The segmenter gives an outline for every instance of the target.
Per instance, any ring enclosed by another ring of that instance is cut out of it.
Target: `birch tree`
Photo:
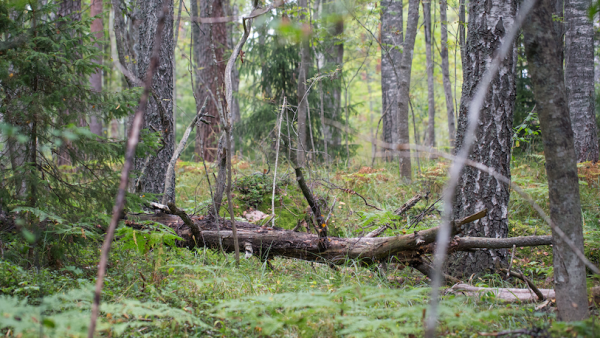
[[[381,12],[380,16],[381,24],[381,43],[383,48],[381,50],[381,78],[383,139],[386,143],[393,144],[398,143],[398,110],[397,97],[400,65],[402,56],[403,32],[403,1],[380,1]],[[391,158],[386,156],[388,160]]]
[[[515,0],[503,2],[478,1],[470,1],[467,39],[463,59],[463,87],[458,122],[456,148],[461,148],[467,124],[468,108],[480,80],[489,66],[494,54],[504,39],[505,33],[513,24],[515,18],[517,5]],[[516,53],[510,53],[502,62],[483,105],[475,142],[469,156],[471,160],[485,164],[505,176],[510,177],[512,123],[516,94],[515,77]],[[508,216],[509,188],[490,175],[472,168],[465,168],[461,175],[454,203],[455,218],[483,208],[488,208],[488,216],[465,227],[464,236],[470,236],[498,238],[508,237]],[[506,249],[495,250],[491,249],[467,253],[459,253],[449,260],[449,269],[453,274],[469,276],[473,273],[481,273],[507,261]]]
[[[574,135],[574,144],[578,162],[590,161],[595,162],[599,159],[597,128],[595,117],[594,84],[594,29],[593,24],[588,17],[588,10],[592,3],[592,0],[566,0],[564,9],[566,26],[565,35],[565,75],[568,104]]]

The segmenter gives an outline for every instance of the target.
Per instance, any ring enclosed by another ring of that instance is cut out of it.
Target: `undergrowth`
[[[176,235],[167,228],[149,224],[143,229],[120,228],[112,250],[102,301],[99,337],[196,337],[205,336],[238,337],[326,337],[421,336],[429,300],[428,278],[409,267],[392,267],[384,277],[375,267],[364,267],[352,260],[335,270],[325,265],[297,260],[276,258],[267,263],[254,258],[243,260],[236,266],[232,255],[223,256],[217,251],[202,248],[190,249],[173,246]],[[99,257],[99,241],[82,241],[86,227],[64,236],[72,239],[71,248],[63,253],[60,265],[37,264],[40,260],[28,260],[28,246],[19,232],[2,238],[3,257],[0,261],[0,333],[7,336],[36,337],[84,337],[89,320],[92,289]],[[312,168],[308,181],[316,195],[327,204],[331,231],[337,236],[358,236],[385,224],[389,225],[386,235],[398,235],[438,225],[442,206],[438,199],[445,180],[448,163],[422,160],[420,173],[411,184],[397,181],[397,169],[392,162],[374,168],[358,165],[348,167]],[[587,322],[567,324],[557,322],[553,304],[537,310],[535,304],[505,304],[487,293],[475,298],[448,294],[443,297],[439,329],[441,336],[474,337],[486,332],[522,329],[536,330],[542,336],[590,336],[599,329],[593,318]],[[270,215],[273,174],[258,164],[236,159],[234,163],[234,204],[235,216],[240,217],[251,207]],[[204,214],[210,202],[210,189],[202,164],[180,161],[177,171],[177,203],[189,213]],[[291,229],[306,215],[306,203],[296,185],[292,170],[282,163],[276,178],[275,205],[276,225]],[[598,265],[600,199],[598,188],[583,174],[581,188],[587,256]],[[511,178],[535,198],[543,208],[547,208],[547,186],[542,161],[538,155],[515,158]],[[552,247],[517,248],[513,264],[542,288],[552,287]],[[513,192],[509,212],[509,236],[550,234],[549,229],[523,200]],[[490,274],[472,278],[469,283],[477,286],[526,288],[520,280]],[[417,193],[430,194],[401,218],[392,212]],[[367,207],[359,194],[384,211]],[[589,287],[600,284],[597,278],[589,276]],[[209,166],[209,178],[218,168]]]

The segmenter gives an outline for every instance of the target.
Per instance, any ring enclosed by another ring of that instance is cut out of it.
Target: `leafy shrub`
[[[245,203],[248,207],[257,208],[262,202],[265,195],[272,191],[272,178],[265,174],[254,174],[243,176],[235,181],[234,189],[241,194],[236,197],[241,201]]]

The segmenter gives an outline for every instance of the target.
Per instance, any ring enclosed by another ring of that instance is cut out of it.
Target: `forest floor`
[[[171,236],[164,230],[156,232],[121,230],[112,248],[102,305],[100,336],[113,337],[321,337],[422,336],[429,296],[428,278],[410,267],[388,270],[385,276],[375,267],[366,269],[351,261],[336,271],[326,265],[297,260],[276,258],[267,263],[254,258],[242,259],[237,267],[233,255],[205,248],[188,249],[169,246]],[[398,179],[398,167],[392,163],[378,163],[374,168],[362,163],[341,164],[328,168],[309,168],[306,175],[313,191],[330,205],[336,200],[329,223],[331,236],[357,237],[386,223],[395,224],[384,235],[400,234],[439,225],[441,202],[429,208],[440,197],[449,163],[445,161],[420,159],[420,171],[409,184]],[[32,263],[17,259],[18,237],[5,244],[0,265],[0,334],[10,336],[85,337],[101,242],[66,249],[61,260],[51,267],[28,268]],[[554,303],[508,303],[498,300],[489,292],[474,297],[446,294],[441,304],[440,335],[462,337],[493,336],[512,331],[538,337],[575,336],[588,337],[600,334],[600,327],[596,322],[599,312],[590,299],[592,318],[585,322],[566,324],[557,321]],[[234,208],[236,217],[243,217],[251,207],[270,215],[274,168],[264,163],[236,158],[234,162]],[[580,182],[586,244],[585,252],[594,264],[600,264],[600,166],[586,163],[580,166]],[[202,163],[179,162],[177,169],[177,205],[191,214],[205,215],[212,196]],[[275,203],[276,225],[292,230],[306,214],[306,203],[296,185],[291,166],[279,163]],[[512,179],[547,209],[548,193],[543,154],[518,155],[513,161]],[[538,288],[552,288],[552,247],[517,248],[512,266],[531,278]],[[531,207],[516,194],[511,194],[509,237],[549,233],[549,229]],[[495,274],[488,274],[467,281],[474,286],[527,288],[522,281]],[[431,193],[403,217],[395,217],[393,212],[416,193]],[[353,190],[384,211],[369,208],[358,195],[339,188]],[[600,285],[600,277],[589,274],[588,287]],[[211,179],[216,168],[208,163]],[[221,214],[228,215],[225,207]]]

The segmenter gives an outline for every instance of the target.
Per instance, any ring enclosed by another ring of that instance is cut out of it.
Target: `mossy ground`
[[[428,303],[428,279],[410,268],[388,272],[385,278],[374,268],[364,268],[352,261],[336,270],[321,264],[277,258],[270,262],[274,269],[254,258],[242,261],[237,267],[231,254],[225,256],[208,249],[171,248],[165,245],[158,245],[144,253],[126,247],[122,239],[117,238],[113,246],[103,299],[100,337],[196,337],[204,336],[237,337],[306,337],[421,336]],[[395,163],[384,163],[372,168],[360,163],[312,169],[306,173],[314,193],[331,203],[336,200],[329,225],[333,234],[340,236],[357,236],[389,221],[396,226],[386,231],[388,235],[403,233],[429,205],[438,199],[445,180],[448,162],[421,160],[421,173],[410,183],[399,181]],[[51,321],[84,322],[89,318],[89,302],[99,256],[98,243],[74,247],[64,255],[61,267],[29,268],[28,263],[10,254],[11,248],[17,248],[18,237],[4,238],[6,258],[0,261],[0,312],[11,313],[18,310],[39,312],[39,303],[50,302],[53,296],[79,289],[86,291],[73,304],[83,304],[67,319],[59,316],[66,303],[61,303],[43,313]],[[549,336],[587,336],[600,331],[595,320],[567,325],[556,322],[552,305],[536,311],[536,304],[505,304],[488,295],[472,298],[447,295],[442,302],[440,329],[442,336],[476,337],[481,333],[526,328],[540,330]],[[202,163],[180,162],[177,168],[177,204],[189,213],[203,214],[210,203],[210,190]],[[291,230],[305,214],[306,203],[295,183],[293,171],[284,162],[278,169],[275,203],[276,225]],[[600,264],[599,239],[600,199],[598,186],[583,175],[581,189],[587,256],[596,264]],[[526,190],[544,208],[548,208],[547,187],[542,156],[524,156],[513,161],[512,179]],[[532,278],[539,287],[552,287],[552,251],[550,247],[517,248],[513,265]],[[509,236],[549,234],[549,229],[529,205],[516,195],[511,194]],[[476,286],[526,287],[521,281],[489,274],[470,280]],[[265,174],[266,165],[235,159],[233,181],[248,175]],[[389,214],[415,194],[430,192],[428,200],[421,202],[403,218],[395,219]],[[31,325],[22,330],[23,336],[39,336],[40,323],[24,315],[21,323]],[[417,229],[438,225],[440,205],[417,225]],[[239,218],[248,206],[239,198],[239,192],[234,190],[234,213]],[[271,193],[265,193],[257,209],[271,214]],[[360,197],[332,186],[356,191],[384,211],[368,208]],[[61,336],[59,329],[41,325],[48,336]],[[588,286],[600,285],[598,277],[589,275]],[[69,334],[83,337],[85,330],[77,331],[74,323]],[[26,299],[25,304],[8,306],[13,299]],[[15,330],[4,327],[0,333],[10,336]],[[215,167],[208,163],[212,185]],[[592,308],[593,317],[598,317],[598,309]],[[223,216],[229,215],[224,207]]]

